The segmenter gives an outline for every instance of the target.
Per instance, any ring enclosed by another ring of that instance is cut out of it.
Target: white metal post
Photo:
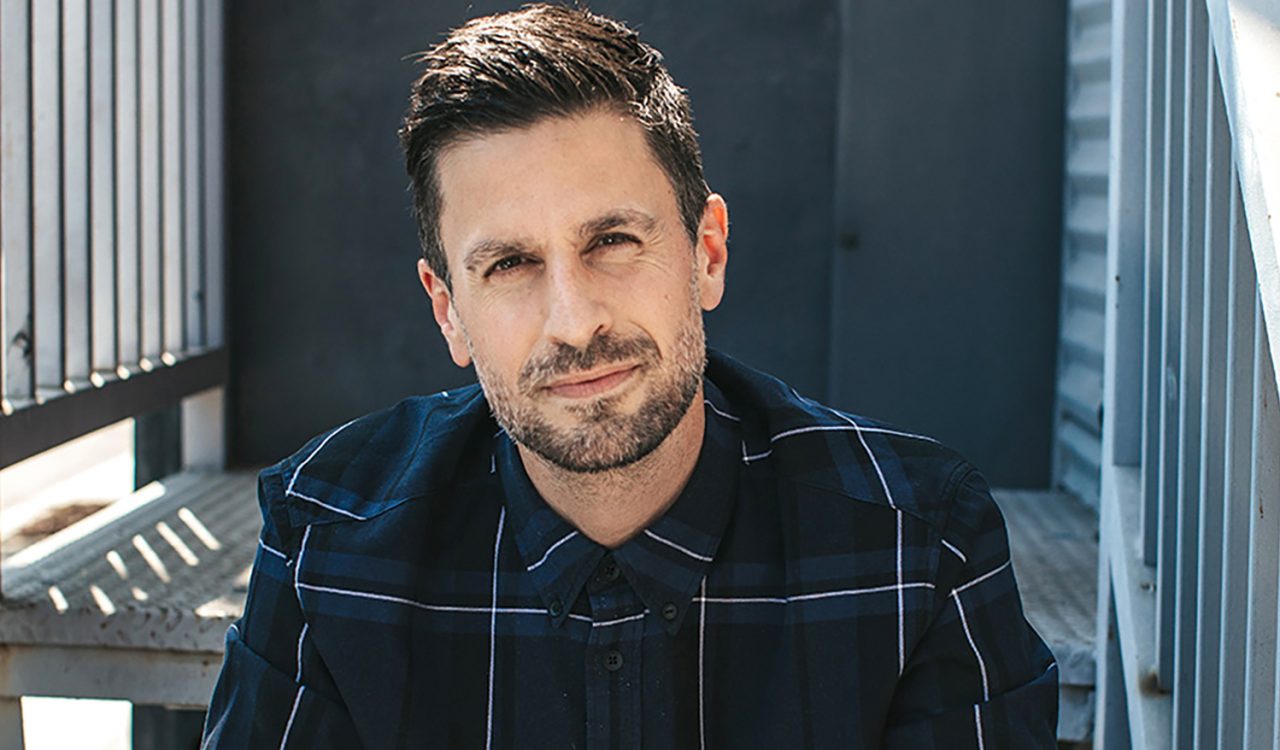
[[[225,405],[224,388],[218,386],[181,400],[182,464],[185,469],[220,470],[226,465],[225,444]]]
[[[24,738],[21,709],[21,699],[17,697],[0,696],[0,750],[21,750],[24,746]]]

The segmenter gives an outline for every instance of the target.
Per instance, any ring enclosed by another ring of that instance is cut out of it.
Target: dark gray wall
[[[243,464],[275,460],[318,431],[412,393],[430,392],[473,380],[449,361],[413,271],[417,250],[395,133],[415,67],[401,58],[430,45],[467,17],[516,6],[501,2],[406,2],[402,0],[277,0],[266,4],[233,0],[228,16],[230,287],[232,348],[232,457]],[[833,281],[836,224],[837,126],[848,128],[848,116],[839,117],[841,44],[851,39],[836,0],[800,0],[786,3],[611,0],[591,3],[594,10],[625,19],[662,51],[675,78],[691,92],[709,183],[729,202],[731,221],[729,291],[723,306],[707,318],[710,343],[788,380],[804,393],[836,396],[844,407],[899,418],[893,393],[850,380],[844,350],[850,323],[871,335],[865,319],[835,320],[858,310],[835,302],[849,291]],[[1060,154],[1062,12],[1060,8],[1018,14],[1049,26],[1034,38],[1058,36],[1046,49],[1021,48],[1014,64],[1059,70],[1036,100],[986,110],[997,121],[1005,109],[1039,106],[1034,135]],[[1004,467],[1031,465],[1041,485],[1047,480],[1047,465],[1050,409],[1039,409],[1036,443],[1005,461],[983,461],[996,481],[1020,475]],[[1052,215],[1034,212],[1024,220],[1045,237],[1056,231],[1057,185],[1034,169],[1015,178],[1023,193],[1037,193]],[[1056,288],[1046,297],[1008,300],[1012,317],[1029,321],[1022,339],[1036,336],[1056,315]],[[1047,393],[1052,385],[1052,330],[1028,357],[1040,365],[1010,373]],[[949,440],[981,460],[992,424],[945,431]],[[872,61],[873,69],[900,67],[903,56],[931,54],[925,46],[909,44]],[[1055,243],[1023,247],[1028,268],[1058,263]],[[889,276],[905,297],[937,292],[918,278]],[[936,147],[971,152],[976,121]],[[1018,275],[965,279],[972,289],[990,290],[1019,280]],[[917,390],[916,396],[944,412],[950,403],[935,397],[936,382]],[[933,376],[974,383],[973,364]],[[993,248],[970,241],[965,252],[987,257]],[[904,420],[923,430],[952,422],[920,420]],[[922,16],[964,15],[930,5]],[[970,85],[965,91],[983,98],[995,95]],[[976,238],[990,230],[970,227]]]
[[[1060,267],[1065,8],[1056,3],[1001,3],[998,8],[907,0],[876,2],[844,1],[836,217],[838,240],[832,279],[831,372],[829,396],[834,402],[934,436],[962,451],[996,483],[1008,486],[1048,485]]]

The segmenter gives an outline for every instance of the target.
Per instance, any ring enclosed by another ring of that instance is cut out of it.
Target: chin
[[[554,427],[548,421],[534,420],[512,425],[507,432],[522,445],[553,465],[574,473],[592,474],[627,468],[652,455],[684,422],[698,390],[696,386],[669,395],[666,399],[645,399],[635,411],[619,414],[607,400],[595,401],[591,409],[592,413],[566,427]]]

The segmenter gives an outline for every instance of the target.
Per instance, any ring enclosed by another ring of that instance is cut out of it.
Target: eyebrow
[[[463,259],[463,265],[468,271],[473,272],[478,268],[504,256],[527,253],[529,244],[520,240],[504,240],[488,239],[479,241],[468,250]]]
[[[644,233],[652,233],[657,230],[658,223],[657,219],[651,215],[641,211],[629,209],[616,209],[594,218],[586,221],[579,225],[578,234],[581,239],[586,239],[621,227],[634,226]]]
[[[650,234],[656,232],[659,223],[656,217],[642,211],[630,209],[615,209],[580,223],[575,233],[583,241],[612,230],[632,226],[636,227],[640,232]],[[485,239],[477,242],[464,254],[463,265],[468,271],[474,271],[478,268],[507,255],[528,253],[532,243],[519,239]]]

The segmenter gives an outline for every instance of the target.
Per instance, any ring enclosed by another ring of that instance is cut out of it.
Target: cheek
[[[657,343],[664,357],[672,356],[673,350],[683,346],[682,337],[687,335],[686,329],[700,321],[701,309],[698,304],[696,292],[687,279],[646,290],[644,294],[636,297],[637,302],[631,309],[631,322]],[[694,321],[696,315],[700,320]]]
[[[503,305],[500,310],[491,305],[482,312],[464,318],[464,326],[473,357],[484,360],[489,369],[497,369],[503,372],[518,370],[538,339],[540,328],[535,315],[527,308],[522,309]]]
[[[643,310],[668,309],[670,305],[684,302],[689,293],[689,275],[686,268],[665,256],[648,259],[630,274],[611,280],[610,298],[633,308],[638,307]]]

